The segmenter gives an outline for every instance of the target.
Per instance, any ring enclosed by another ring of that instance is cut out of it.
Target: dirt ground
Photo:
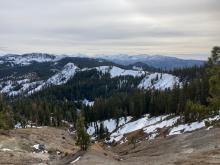
[[[19,129],[8,131],[0,131],[0,165],[12,164],[21,165],[40,164],[38,163],[45,164],[56,164],[56,162],[69,154],[72,154],[78,151],[78,147],[75,146],[75,142],[68,132],[66,130],[48,127],[41,128],[33,128]],[[36,152],[32,146],[36,144],[45,144],[45,153],[40,152]]]
[[[100,144],[97,144],[90,149],[81,159],[73,164],[80,165],[142,165],[203,165],[220,165],[220,128],[215,128],[210,130],[205,130],[205,129],[193,132],[180,135],[163,138],[162,137],[151,141],[146,140],[138,143],[134,149],[132,145],[127,143],[113,147],[108,147],[106,146],[104,150],[100,147],[96,147]]]
[[[193,132],[175,136],[161,137],[151,141],[145,140],[137,143],[135,149],[133,145],[128,142],[117,146],[107,146],[100,143],[92,144],[87,152],[79,152],[79,148],[75,146],[75,142],[71,136],[66,130],[47,127],[45,128],[19,129],[6,132],[0,132],[0,164],[3,165],[13,164],[20,165],[43,165],[47,164],[60,165],[74,164],[75,165],[199,165],[220,165],[220,128],[214,128],[210,130],[203,129]],[[32,146],[36,144],[45,144],[48,153],[34,153]]]

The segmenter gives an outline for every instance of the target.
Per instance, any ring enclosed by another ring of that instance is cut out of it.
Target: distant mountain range
[[[103,92],[103,87],[110,86],[114,89],[118,87],[118,91],[122,89],[126,90],[132,88],[146,89],[151,88],[159,89],[163,90],[167,88],[172,88],[176,83],[179,84],[179,78],[173,75],[165,73],[158,73],[157,69],[137,60],[133,63],[121,64],[106,59],[83,57],[57,56],[49,54],[35,53],[18,55],[14,54],[6,55],[0,57],[0,93],[10,96],[29,95],[43,90],[52,86],[64,86],[60,88],[62,92],[68,88],[73,89],[74,84],[77,88],[75,89],[79,91],[79,85],[76,83],[80,83],[82,90],[83,90],[93,83],[93,87],[100,88],[100,91]],[[68,86],[65,85],[71,82]]]
[[[195,65],[199,66],[204,64],[205,62],[206,61],[198,60],[187,60],[174,57],[165,56],[157,55],[134,55],[132,56],[120,54],[118,55],[110,55],[106,56],[104,55],[102,56],[98,56],[98,58],[107,60],[121,65],[127,65],[134,64],[140,62],[148,65],[149,66],[156,68],[167,69],[167,70],[177,68],[182,68],[191,67]]]
[[[60,55],[58,56],[50,54],[36,53],[33,53],[29,54],[22,54],[24,55],[11,54],[5,55],[0,57],[0,64],[3,63],[7,63],[13,65],[26,65],[30,64],[34,62],[47,62],[58,61],[62,59],[74,57],[87,58],[102,60],[112,62],[116,64],[127,66],[130,65],[138,65],[146,68],[147,67],[151,67],[170,70],[170,69],[191,67],[195,65],[199,66],[204,64],[205,62],[206,61],[198,60],[189,60],[166,56],[156,55],[145,55],[147,54],[133,55],[122,54],[114,55],[98,55],[94,57],[91,57],[81,54],[71,56],[65,55]]]

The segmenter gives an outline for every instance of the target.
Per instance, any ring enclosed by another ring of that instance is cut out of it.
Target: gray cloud
[[[66,53],[69,54],[79,53],[96,54],[113,54],[118,53],[139,54],[163,54],[188,58],[206,59],[212,47],[216,45],[220,45],[220,9],[219,11],[220,4],[219,0],[166,0],[168,1],[160,0],[110,0],[71,0],[37,0],[0,0],[0,46],[7,47],[7,51],[15,53],[36,52],[46,52],[60,54]]]

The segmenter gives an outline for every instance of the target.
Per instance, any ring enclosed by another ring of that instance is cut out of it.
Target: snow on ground
[[[149,126],[143,129],[145,133],[149,134],[154,133],[158,130],[156,129],[167,127],[174,126],[172,125],[176,124],[177,120],[181,118],[178,116],[170,119],[167,119],[155,124]]]
[[[86,99],[85,98],[82,102],[83,105],[84,103],[84,105],[92,107],[94,105],[94,101],[90,101]]]
[[[13,82],[9,80],[10,81],[5,82],[6,85],[1,89],[1,93],[6,93],[10,92],[11,89],[13,89],[13,84],[12,86]],[[1,86],[2,86],[2,85],[1,84]]]
[[[5,62],[9,62],[13,65],[11,66],[18,65],[29,65],[33,62],[39,62],[37,63],[48,62],[57,61],[62,59],[63,58],[67,56],[57,56],[45,54],[39,53],[32,53],[34,54],[18,55],[7,55],[2,57],[2,60]]]
[[[111,78],[117,77],[120,76],[128,76],[139,77],[145,75],[146,73],[145,71],[129,70],[122,69],[118,67],[112,66],[102,66],[94,68],[98,71],[102,72],[103,74],[110,73]]]
[[[179,78],[170,74],[162,73],[155,73],[148,75],[142,80],[138,86],[138,88],[143,89],[153,88],[163,90],[167,88],[171,88],[172,89],[175,84],[179,84],[180,82],[179,83]]]
[[[169,135],[174,135],[181,134],[187,132],[193,131],[199,129],[200,129],[206,126],[205,123],[207,121],[215,121],[220,120],[220,115],[216,115],[215,117],[211,117],[207,119],[202,120],[204,121],[198,122],[199,121],[187,124],[182,124],[172,128],[170,131]]]
[[[40,144],[35,144],[34,146],[33,144],[33,148],[36,148],[34,149],[39,150],[40,146],[39,148]]]
[[[109,133],[110,133],[116,129],[117,123],[115,119],[108,119],[110,120],[99,121],[97,123],[98,128],[100,128],[100,124],[103,123],[104,128],[107,128]],[[94,135],[95,133],[95,122],[92,122],[89,126],[87,130],[87,131],[89,135]],[[121,126],[128,122],[132,119],[131,117],[127,117],[127,119],[123,118],[119,118],[118,125],[119,126]]]
[[[11,80],[4,82],[0,83],[0,92],[3,93],[7,94],[10,96],[16,96],[20,94],[27,94],[29,95],[41,90],[49,86],[54,85],[59,85],[64,84],[75,75],[76,72],[82,72],[88,70],[95,69],[103,74],[109,73],[111,77],[112,78],[120,76],[128,76],[139,77],[143,76],[144,78],[143,79],[138,86],[138,88],[144,89],[151,88],[160,89],[162,90],[167,88],[171,88],[175,85],[173,84],[179,83],[179,79],[173,75],[156,73],[150,74],[147,72],[140,70],[127,70],[114,66],[101,66],[93,68],[85,68],[81,69],[76,66],[76,65],[72,63],[67,63],[63,68],[63,69],[51,77],[47,80],[41,80],[33,82],[30,82],[30,79],[23,79],[15,81],[11,81]],[[87,102],[85,101],[87,100],[83,101],[86,105],[92,106],[94,102]],[[126,80],[122,80],[121,82],[120,80],[119,86],[120,86],[124,83],[126,83]]]
[[[143,68],[142,67],[134,66],[131,68],[134,70],[143,71]]]
[[[1,148],[0,150],[4,152],[8,152],[13,151],[13,150],[6,148]]]
[[[79,162],[80,157],[79,155],[79,157],[75,159],[75,160],[70,163],[71,164],[73,164],[77,162],[78,160]]]
[[[64,70],[62,70],[50,78],[48,79],[46,83],[50,84],[57,85],[65,84],[70,78],[74,76],[76,72],[79,68],[74,64],[73,63],[69,63],[65,65],[63,69]]]
[[[64,66],[63,70],[62,70],[50,78],[45,82],[44,82],[38,86],[34,89],[28,92],[28,94],[32,94],[33,93],[41,90],[45,87],[52,85],[60,85],[64,84],[71,78],[72,78],[79,69],[76,65],[72,63],[69,63]]]
[[[149,115],[145,115],[145,116],[135,121],[127,123],[118,129],[113,133],[110,136],[110,140],[107,142],[111,142],[110,143],[114,141],[118,142],[118,141],[122,139],[124,135],[129,133],[132,132],[142,129],[146,127],[154,124],[163,120],[167,117],[168,117],[167,115],[156,117],[149,118]]]
[[[178,121],[180,120],[180,116],[165,115],[156,117],[153,117],[149,118],[149,115],[145,115],[145,116],[135,121],[131,121],[126,123],[123,125],[118,127],[115,131],[110,134],[110,139],[105,141],[108,143],[117,142],[124,143],[124,137],[126,137],[126,134],[139,130],[143,130],[148,136],[147,140],[151,140],[155,138],[160,134],[159,129],[163,128],[167,128],[168,130],[168,135],[174,135],[181,134],[183,133],[192,131],[206,127],[205,122],[208,121],[215,121],[220,120],[220,115],[217,115],[213,117],[211,117],[200,122],[195,122],[187,124],[179,124],[178,126]]]

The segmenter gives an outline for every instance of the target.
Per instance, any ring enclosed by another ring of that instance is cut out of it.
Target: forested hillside
[[[174,114],[182,116],[184,122],[190,122],[200,120],[217,112],[220,106],[219,85],[219,74],[220,70],[219,65],[219,47],[214,47],[208,62],[205,66],[177,69],[167,73],[177,76],[180,80],[172,85],[162,88],[157,88],[156,83],[160,82],[165,74],[162,71],[153,78],[148,81],[152,84],[147,88],[137,88],[143,78],[150,77],[152,72],[137,70],[129,70],[129,68],[118,68],[119,66],[101,67],[100,62],[93,62],[79,58],[71,59],[81,70],[76,72],[67,82],[57,85],[50,85],[46,86],[39,91],[30,95],[22,95],[19,97],[6,97],[4,104],[1,98],[1,118],[5,118],[1,122],[1,128],[9,128],[13,124],[20,122],[23,126],[29,121],[42,125],[61,126],[65,120],[72,123],[76,123],[78,114],[83,114],[86,123],[88,123],[100,120],[100,121],[111,118],[117,120],[122,117],[132,116],[138,118],[145,114],[149,114],[152,116],[156,116],[168,114]],[[64,58],[55,65],[57,69],[70,62],[68,58]],[[48,62],[46,63],[36,63],[36,70],[43,66],[48,67]],[[94,102],[91,104],[85,104],[84,100]],[[28,70],[29,64],[24,68],[24,72]],[[39,77],[47,76],[46,74]],[[30,69],[34,70],[34,66]],[[41,69],[40,73],[44,73]],[[38,77],[41,74],[37,73]]]

